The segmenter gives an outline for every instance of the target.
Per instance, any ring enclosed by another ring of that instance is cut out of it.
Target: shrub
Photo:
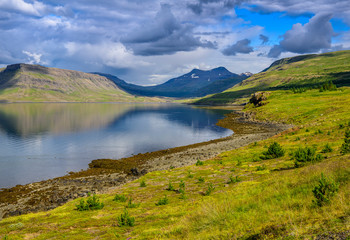
[[[208,188],[204,194],[205,196],[209,196],[215,188],[212,183],[208,183]]]
[[[263,164],[262,166],[258,166],[256,167],[256,171],[262,171],[267,169],[266,165]]]
[[[104,206],[104,204],[99,202],[101,201],[99,199],[95,194],[93,196],[89,196],[86,201],[86,203],[84,199],[82,199],[81,198],[80,203],[76,205],[76,210],[80,211],[97,210],[102,209]]]
[[[194,176],[189,169],[187,177],[189,178],[193,178]]]
[[[130,197],[127,205],[126,208],[135,208],[139,206],[139,204],[135,203],[132,202],[132,198]]]
[[[236,177],[230,176],[230,178],[228,182],[226,183],[229,184],[233,184],[239,182],[241,182],[241,180],[237,175]]]
[[[205,180],[202,176],[198,178],[198,182],[201,183],[205,182]]]
[[[200,160],[197,160],[196,165],[197,166],[203,166],[204,164],[204,162]]]
[[[324,153],[328,153],[333,151],[333,150],[329,144],[327,143],[324,147],[321,152]]]
[[[264,160],[268,159],[272,159],[284,156],[285,152],[283,148],[276,142],[274,142],[269,146],[267,151],[263,152],[263,156],[259,157]]]
[[[157,206],[162,205],[166,205],[170,202],[169,201],[166,195],[165,194],[164,198],[159,199],[159,200],[155,205]]]
[[[122,195],[116,194],[113,200],[113,201],[122,202],[126,202],[127,201],[127,197],[126,196],[121,194]]]
[[[146,187],[146,184],[144,180],[143,179],[140,183],[140,187]]]
[[[341,153],[344,154],[350,153],[350,129],[345,131],[345,135],[344,142],[341,147]]]
[[[313,163],[322,159],[322,155],[321,154],[317,154],[316,156],[316,149],[314,148],[304,147],[306,148],[299,148],[295,151],[292,154],[294,161],[295,167],[301,167],[310,162]]]
[[[166,190],[171,191],[175,191],[175,189],[172,184],[171,181],[169,181],[168,188],[166,188]]]
[[[135,218],[130,216],[127,209],[124,209],[124,213],[121,214],[118,218],[118,222],[119,226],[134,226],[135,222]]]
[[[185,189],[185,184],[182,179],[179,184],[179,188],[181,189]]]
[[[317,186],[316,185],[312,191],[316,200],[312,200],[316,205],[321,207],[322,206],[326,204],[330,203],[331,198],[337,193],[339,189],[339,185],[333,180],[325,177],[323,173],[322,172],[320,179],[319,178],[319,183]]]
[[[328,91],[333,91],[337,89],[336,85],[332,83],[334,82],[330,81],[329,82],[322,84],[319,91],[321,92]]]

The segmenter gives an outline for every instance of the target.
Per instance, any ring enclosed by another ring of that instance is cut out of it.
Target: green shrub
[[[325,177],[323,173],[322,173],[317,186],[316,185],[312,191],[316,200],[312,200],[316,205],[321,207],[322,206],[327,204],[330,203],[331,198],[337,193],[339,189],[339,185],[333,180]]]
[[[121,226],[134,226],[135,222],[135,218],[130,216],[128,210],[126,209],[124,209],[124,213],[123,213],[119,216],[117,220],[118,220],[118,225]]]
[[[239,182],[241,182],[241,180],[237,175],[236,177],[230,176],[230,178],[228,182],[226,183],[229,184],[233,184]]]
[[[200,160],[197,160],[196,165],[197,166],[203,166],[204,164],[204,162]]]
[[[170,169],[174,169],[176,167],[172,165],[171,164]]]
[[[76,205],[76,210],[80,211],[97,210],[102,209],[104,206],[104,204],[99,202],[101,201],[99,199],[95,194],[93,196],[89,196],[86,201],[86,203],[84,199],[82,199],[81,198],[80,203]]]
[[[328,153],[333,151],[333,150],[329,144],[327,143],[323,148],[321,152],[324,153]]]
[[[268,159],[272,159],[277,158],[284,156],[285,152],[283,148],[276,142],[274,142],[269,146],[267,151],[263,152],[263,156],[259,157],[264,160]]]
[[[262,171],[267,169],[266,165],[263,164],[262,166],[258,166],[256,167],[256,171]]]
[[[316,154],[316,149],[314,148],[306,147],[304,148],[299,148],[292,153],[292,159],[294,159],[294,163],[296,168],[301,167],[308,163],[313,163],[321,160],[322,159],[322,155],[320,154]]]
[[[206,196],[208,196],[213,192],[215,188],[212,183],[208,183],[208,188],[204,194]]]
[[[166,195],[162,198],[160,199],[159,200],[155,205],[157,206],[162,205],[166,205],[170,202],[169,201]]]
[[[350,129],[345,131],[345,135],[344,142],[341,147],[341,153],[344,154],[350,153]]]
[[[126,204],[126,208],[135,208],[139,206],[139,204],[135,203],[132,202],[132,198],[130,197],[127,206]]]
[[[189,178],[193,178],[194,176],[189,169],[187,177]]]
[[[198,182],[201,183],[205,182],[204,176],[203,178],[202,176],[198,178]]]
[[[179,188],[181,189],[185,189],[185,184],[182,179],[179,184]]]
[[[113,200],[113,201],[122,202],[126,202],[127,201],[127,197],[126,196],[121,194],[122,195],[116,194]]]
[[[319,90],[320,92],[329,91],[333,91],[337,89],[336,85],[332,83],[334,82],[330,81],[329,82],[322,84]]]
[[[171,181],[169,181],[168,188],[166,188],[166,190],[171,191],[175,191],[175,189],[172,184]]]
[[[143,179],[140,183],[140,187],[146,187],[146,184],[144,180]]]

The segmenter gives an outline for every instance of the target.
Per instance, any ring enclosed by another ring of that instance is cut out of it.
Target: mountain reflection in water
[[[129,156],[133,154],[148,152],[210,140],[230,135],[231,131],[214,125],[228,111],[203,109],[175,104],[129,104],[85,103],[54,103],[46,104],[22,103],[20,104],[0,104],[0,188],[23,184],[63,175],[70,171],[76,171],[87,168],[89,162],[94,159],[103,158],[111,158],[116,159]]]

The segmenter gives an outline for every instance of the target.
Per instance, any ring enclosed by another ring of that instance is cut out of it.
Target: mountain
[[[112,81],[105,77],[92,74],[75,71],[44,67],[39,65],[21,64],[14,64],[8,66],[0,72],[0,101],[4,102],[8,101],[13,102],[19,102],[23,101],[34,102],[41,102],[45,101],[50,102],[118,102],[152,101],[152,99],[141,98],[133,96],[123,91]]]
[[[239,84],[221,93],[201,99],[194,104],[226,104],[231,102],[238,98],[247,97],[251,94],[257,91],[268,90],[288,89],[306,87],[317,87],[326,82],[331,81],[338,86],[350,86],[350,50],[342,51],[319,54],[302,55],[294,57],[281,59],[274,62],[267,68],[261,72],[246,79]]]
[[[146,96],[180,97],[198,97],[210,94],[221,92],[231,87],[245,79],[249,76],[249,73],[245,73],[240,75],[232,73],[222,66],[214,69],[206,71],[195,69],[188,73],[176,78],[171,79],[162,84],[154,86],[140,86],[128,83],[112,75],[100,73],[95,73],[106,77],[113,81],[118,87],[131,94]]]

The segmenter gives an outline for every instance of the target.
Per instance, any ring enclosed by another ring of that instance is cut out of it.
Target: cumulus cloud
[[[28,63],[31,64],[39,64],[41,61],[42,54],[34,53],[32,53],[28,51],[23,51],[24,54],[28,56]]]
[[[18,12],[30,15],[39,16],[43,13],[42,12],[46,9],[46,7],[43,3],[36,1],[35,1],[32,3],[28,3],[22,0],[1,0],[0,3],[0,9],[4,9],[16,12]]]
[[[335,34],[332,27],[331,23],[329,22],[332,17],[332,14],[318,14],[311,18],[309,22],[304,25],[298,23],[293,25],[292,29],[286,32],[283,36],[282,42],[280,41],[279,45],[275,45],[269,52],[268,56],[274,58],[279,56],[282,52],[305,53],[317,52],[323,49],[331,48],[331,42],[332,38]]]
[[[163,4],[160,10],[153,21],[149,23],[144,27],[138,29],[121,39],[122,43],[131,48],[136,55],[148,56],[157,55],[172,54],[179,51],[189,51],[194,50],[199,47],[210,48],[215,48],[214,43],[207,41],[203,41],[198,37],[194,37],[192,26],[187,24],[180,24],[171,11],[171,7],[169,5]]]
[[[211,15],[216,15],[219,10],[221,12],[226,10],[230,10],[236,6],[240,5],[243,1],[244,0],[198,0],[194,2],[187,3],[187,7],[194,13],[198,15],[202,15],[200,14],[206,15],[210,14]]]
[[[238,41],[234,44],[228,47],[221,52],[226,56],[234,56],[238,53],[249,54],[247,53],[253,52],[253,48],[250,46],[248,45],[252,42],[248,39],[245,39]]]
[[[269,39],[268,37],[262,34],[260,34],[259,37],[260,41],[261,39],[262,44],[264,44],[268,43]]]

